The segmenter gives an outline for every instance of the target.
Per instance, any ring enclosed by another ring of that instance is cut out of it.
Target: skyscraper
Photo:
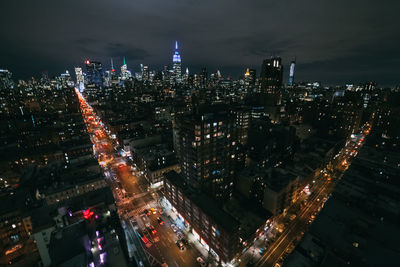
[[[125,57],[123,57],[123,65],[121,67],[121,78],[122,80],[126,80],[130,78],[132,76],[131,73],[127,68],[127,63],[126,65]]]
[[[169,84],[170,80],[170,72],[169,67],[168,65],[164,65],[164,68],[162,72],[162,79],[164,82],[168,82]]]
[[[279,57],[272,57],[272,58],[264,60],[262,66],[260,79],[261,77],[261,87],[259,88],[259,92],[264,93],[274,93],[278,92],[282,85],[283,71],[283,67],[281,63],[281,58]]]
[[[295,64],[295,59],[293,62],[292,60],[290,66],[289,81],[289,86],[293,86],[294,82],[294,78]]]
[[[254,87],[256,78],[256,70],[254,69],[250,69],[248,67],[245,73],[244,78],[246,88],[251,89],[249,88]]]
[[[149,67],[147,66],[143,66],[142,69],[142,80],[144,81],[148,81],[150,77],[149,76]]]
[[[187,85],[189,80],[189,70],[187,67],[184,75],[183,73],[183,79],[182,79],[184,84]]]
[[[84,78],[82,68],[78,67],[75,67],[76,82],[76,86],[79,91],[81,92],[83,91],[85,87],[84,86]]]
[[[202,188],[210,193],[213,197],[220,198],[228,198],[232,192],[233,186],[232,179],[234,174],[235,164],[235,153],[238,143],[236,135],[236,131],[235,116],[223,106],[208,106],[203,109],[195,106],[195,113],[190,115],[179,117],[174,120],[174,144],[179,160],[181,168],[181,173],[188,184],[194,188]]]
[[[208,76],[207,69],[204,67],[203,67],[200,74],[200,86],[201,88],[205,88],[207,86]]]
[[[182,80],[181,75],[181,58],[178,49],[178,43],[176,40],[175,45],[175,50],[173,56],[173,73],[172,82],[175,83],[181,83]]]
[[[86,71],[87,83],[89,85],[100,87],[101,87],[103,82],[102,71],[102,64],[99,62],[86,60],[85,63],[86,67]]]

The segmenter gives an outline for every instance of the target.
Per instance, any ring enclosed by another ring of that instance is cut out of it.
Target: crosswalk
[[[149,210],[148,204],[143,204],[145,205],[142,205],[138,207],[135,208],[137,209],[132,209],[125,213],[125,216],[128,217],[135,217],[135,216],[143,214],[145,209]]]

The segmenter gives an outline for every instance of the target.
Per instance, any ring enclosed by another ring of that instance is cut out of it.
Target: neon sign
[[[83,213],[83,217],[87,220],[91,218],[94,214],[94,213],[92,210],[91,212],[89,207],[87,210],[83,210],[82,213]]]

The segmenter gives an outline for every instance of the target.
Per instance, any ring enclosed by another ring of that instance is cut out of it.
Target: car
[[[175,225],[176,224],[171,224],[171,229],[172,227],[173,232],[177,232],[178,229],[177,228]]]
[[[157,242],[160,240],[158,236],[157,232],[154,227],[150,225],[148,228],[148,231],[152,233],[151,234],[153,238],[154,241]]]
[[[266,247],[263,247],[259,249],[259,254],[261,255],[265,253],[266,249]]]
[[[182,242],[181,241],[177,241],[176,243],[178,247],[180,250],[184,250],[184,246]]]
[[[164,222],[161,217],[158,217],[157,220],[159,224],[160,225],[164,225]]]
[[[150,211],[146,209],[144,209],[143,212],[144,215],[149,215],[150,213]]]
[[[4,254],[7,255],[11,254],[22,248],[23,246],[22,244],[18,244],[14,246],[13,247],[6,251],[5,252]]]
[[[119,164],[118,167],[120,169],[124,168],[126,165],[124,164]]]
[[[205,263],[205,262],[201,257],[197,257],[196,261],[202,265],[206,264]]]
[[[152,246],[151,245],[151,243],[149,239],[142,233],[138,232],[138,235],[144,244],[148,247]]]
[[[148,227],[149,232],[150,232],[154,235],[158,232],[156,230],[153,226],[149,226],[151,227]]]

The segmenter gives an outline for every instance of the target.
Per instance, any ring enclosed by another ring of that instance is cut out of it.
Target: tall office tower
[[[293,86],[294,82],[294,76],[295,66],[296,62],[295,61],[291,61],[290,67],[289,80],[289,86]]]
[[[248,132],[251,124],[252,114],[252,108],[248,106],[238,106],[233,108],[233,112],[235,115],[236,124],[237,130],[237,138],[239,142],[244,146],[247,142],[248,136]]]
[[[115,72],[115,70],[113,64],[113,59],[112,58],[110,59],[111,63],[111,72]]]
[[[73,87],[74,85],[73,81],[71,80],[71,76],[68,70],[66,70],[65,73],[60,74],[60,75],[57,79],[57,80],[61,86],[66,87],[66,86]]]
[[[255,69],[251,69],[247,68],[247,69],[244,76],[245,87],[249,89],[255,86],[256,75],[256,71]]]
[[[264,60],[261,69],[261,73],[260,77],[261,81],[261,87],[259,88],[259,92],[264,93],[277,93],[280,89],[282,85],[283,71],[283,67],[281,63],[281,58],[279,57],[272,57],[272,58]]]
[[[222,75],[219,69],[218,71],[217,69],[216,76],[219,82],[222,78]]]
[[[148,81],[149,79],[149,67],[147,66],[143,66],[142,69],[142,80],[144,81]]]
[[[187,67],[184,75],[183,73],[182,80],[183,84],[187,85],[189,81],[189,70]]]
[[[194,74],[193,79],[193,83],[195,87],[199,88],[200,86],[200,79],[198,74]]]
[[[13,83],[11,77],[12,77],[12,73],[7,70],[1,69],[0,70],[0,89],[8,89],[13,87]]]
[[[84,78],[82,68],[78,67],[75,67],[76,82],[76,86],[79,91],[81,92],[83,91],[85,87],[84,86]]]
[[[178,156],[181,169],[181,173],[189,186],[193,188],[201,188],[215,197],[220,199],[230,197],[233,189],[233,178],[235,166],[235,154],[238,143],[236,135],[235,115],[229,111],[226,106],[214,106],[200,107],[194,103],[194,113],[175,118],[173,130],[174,134],[174,145]]]
[[[199,76],[200,87],[202,88],[206,88],[208,79],[208,75],[207,71],[205,67],[203,67]]]
[[[149,81],[152,82],[154,81],[154,77],[156,76],[156,71],[152,70],[150,71],[149,72]]]
[[[128,70],[127,65],[125,59],[125,57],[123,57],[123,65],[121,67],[121,78],[122,80],[126,80],[130,78],[131,78],[132,75],[130,71]]]
[[[170,80],[170,76],[169,67],[168,65],[164,65],[164,68],[162,72],[162,79],[164,82],[168,82],[169,84]]]
[[[255,86],[256,80],[256,70],[254,69],[250,69],[250,85]]]
[[[89,85],[100,87],[102,86],[103,81],[102,68],[102,64],[99,62],[86,60],[85,63],[86,67],[86,71],[87,83]]]
[[[175,83],[181,83],[182,80],[181,75],[181,58],[178,49],[178,44],[176,40],[175,45],[175,50],[173,56],[173,77],[172,82]]]
[[[113,75],[111,71],[110,70],[106,70],[108,71],[105,71],[103,78],[103,82],[104,86],[109,87],[111,87],[112,83],[112,77]]]

